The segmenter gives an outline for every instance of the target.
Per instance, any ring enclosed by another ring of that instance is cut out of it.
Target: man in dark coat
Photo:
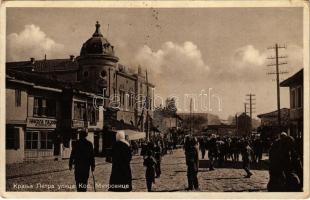
[[[152,190],[152,184],[155,183],[155,176],[156,160],[153,156],[153,152],[150,150],[148,150],[147,155],[144,160],[144,162],[143,164],[146,168],[146,174],[145,172],[146,181],[148,192],[151,192]]]
[[[275,140],[271,146],[269,159],[270,163],[270,167],[269,171],[270,177],[267,187],[268,191],[285,191],[285,192],[289,191],[298,192],[302,191],[302,166],[299,158],[296,152],[295,143],[294,139],[290,136],[289,136],[284,132],[282,132],[279,137]]]
[[[77,190],[79,192],[86,192],[87,190],[87,185],[89,176],[89,172],[90,168],[93,172],[95,169],[95,163],[93,147],[92,143],[90,142],[86,139],[87,135],[87,131],[82,131],[78,134],[80,135],[80,139],[78,140],[76,144],[73,148],[71,152],[69,163],[69,168],[71,171],[73,164],[74,166],[75,178]]]
[[[204,159],[206,151],[206,146],[204,138],[201,138],[199,142],[199,148],[201,152],[202,158],[203,159]]]
[[[185,141],[184,147],[185,151],[186,161],[187,168],[188,188],[186,189],[191,190],[195,189],[194,188],[197,190],[199,189],[198,178],[197,178],[199,162],[198,154],[199,154],[198,146],[198,142],[197,141],[194,137],[190,136],[188,136]]]
[[[132,157],[131,152],[129,145],[129,144],[125,139],[125,133],[122,131],[118,131],[116,135],[116,143],[113,145],[112,150],[112,170],[109,183],[109,191],[113,191],[124,192],[132,191],[132,175],[131,171],[130,162]]]
[[[282,160],[281,143],[279,138],[275,139],[271,146],[269,153],[269,160],[270,164],[269,165],[269,183],[268,181],[267,187],[268,191],[273,192],[277,192],[284,191],[285,185],[285,176],[283,168],[283,164],[281,160]]]
[[[153,150],[154,148],[154,156],[156,160],[156,178],[159,178],[161,174],[161,155],[162,149],[160,145],[160,142],[158,141],[156,142],[155,143]]]
[[[219,150],[218,149],[216,136],[213,134],[212,134],[210,139],[208,143],[208,155],[210,162],[209,171],[214,170],[214,162],[215,160],[218,155]]]

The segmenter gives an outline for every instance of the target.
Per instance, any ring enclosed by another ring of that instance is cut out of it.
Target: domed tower
[[[81,49],[80,55],[77,59],[79,66],[79,72],[78,76],[81,83],[87,88],[97,93],[102,94],[105,90],[105,96],[111,95],[112,88],[114,75],[117,61],[118,62],[119,58],[115,56],[114,48],[102,34],[101,34],[99,21],[97,21],[95,25],[96,29],[91,38],[86,41],[83,45]]]

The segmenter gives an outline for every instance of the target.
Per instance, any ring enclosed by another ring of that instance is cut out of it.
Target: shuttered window
[[[14,149],[16,150],[20,148],[20,136],[19,129],[18,127],[8,126],[6,128],[6,149]]]
[[[20,107],[21,105],[21,90],[17,89],[15,89],[15,103],[16,107]]]

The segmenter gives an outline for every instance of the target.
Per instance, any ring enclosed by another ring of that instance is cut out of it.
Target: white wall
[[[12,120],[17,121],[25,121],[27,116],[27,95],[26,91],[21,91],[21,105],[20,107],[16,107],[15,102],[15,89],[6,88],[6,121],[8,122]]]

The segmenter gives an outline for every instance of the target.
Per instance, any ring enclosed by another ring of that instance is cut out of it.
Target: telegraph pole
[[[244,121],[245,131],[247,134],[248,130],[248,125],[246,121],[248,120],[246,120],[247,116],[247,103],[244,103],[244,114],[245,112]]]
[[[252,119],[253,109],[254,111],[253,105],[254,105],[256,104],[252,102],[256,100],[252,98],[256,95],[254,94],[250,94],[252,93],[245,95],[250,98],[246,100],[249,101],[249,106],[250,112],[249,110],[250,116],[250,130],[252,133]]]
[[[281,124],[281,120],[280,105],[280,92],[279,75],[281,74],[285,74],[289,72],[283,71],[279,71],[279,66],[282,65],[287,64],[287,62],[279,62],[279,59],[286,58],[288,57],[286,56],[279,56],[279,49],[284,49],[287,47],[285,46],[279,46],[276,42],[275,46],[267,48],[270,49],[274,49],[275,51],[275,57],[270,57],[267,59],[272,59],[276,61],[274,62],[276,63],[267,65],[268,66],[276,66],[276,71],[274,72],[266,73],[269,75],[274,75],[275,73],[276,77],[277,95],[277,99],[278,121],[278,125],[280,128]]]
[[[190,100],[190,135],[192,135],[192,97]]]
[[[147,91],[146,98],[146,113],[147,111],[146,116],[146,132],[148,142],[150,140],[149,127],[149,103],[150,105],[149,98],[149,90],[148,75],[146,70],[146,80],[147,88],[146,86]]]

